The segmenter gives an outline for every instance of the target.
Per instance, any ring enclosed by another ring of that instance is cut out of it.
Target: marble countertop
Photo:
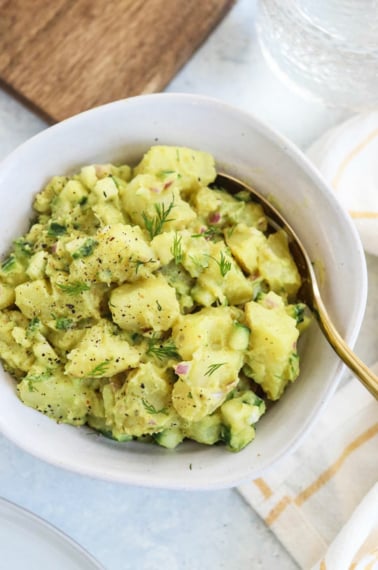
[[[0,435],[0,495],[28,509],[52,523],[82,545],[109,570],[131,570],[137,568],[148,570],[187,570],[228,569],[232,570],[265,569],[294,570],[298,567],[269,530],[234,489],[206,492],[179,492],[130,487],[91,479],[50,466],[15,447],[10,441]],[[229,14],[171,83],[166,91],[198,93],[215,96],[253,113],[304,149],[325,130],[347,117],[345,111],[327,108],[321,104],[306,100],[281,83],[266,66],[258,49],[254,28],[255,1],[251,0],[238,0]],[[46,123],[24,107],[11,96],[0,89],[0,159],[20,143],[46,127]],[[377,326],[378,318],[378,258],[369,256],[367,260],[369,275],[369,296],[366,314],[355,351],[368,365],[378,360]]]

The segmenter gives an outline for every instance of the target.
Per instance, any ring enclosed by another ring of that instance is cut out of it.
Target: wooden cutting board
[[[58,121],[81,111],[104,103],[134,95],[162,90],[233,4],[233,0],[0,0],[0,82],[52,122]]]

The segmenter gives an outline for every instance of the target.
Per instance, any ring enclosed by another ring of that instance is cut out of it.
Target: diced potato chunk
[[[269,297],[265,304],[254,302],[247,303],[245,307],[246,321],[251,331],[249,350],[246,354],[246,362],[250,368],[253,379],[260,384],[271,400],[277,400],[281,395],[287,383],[295,379],[298,374],[298,357],[296,351],[296,344],[299,334],[295,320],[288,315],[280,297],[273,293],[269,293]]]
[[[222,226],[226,224],[233,226],[238,223],[242,223],[250,227],[255,227],[264,232],[267,227],[267,221],[262,206],[256,203],[238,200],[233,196],[223,191],[217,189],[201,188],[194,195],[192,200],[196,210],[200,216],[208,222],[213,223],[216,218],[218,224]]]
[[[156,145],[149,150],[138,165],[134,170],[134,174],[147,173],[160,177],[165,181],[176,178],[182,188],[189,189],[194,189],[202,186],[206,186],[215,180],[216,174],[213,156],[207,153],[183,147],[162,146]]]
[[[90,377],[110,377],[118,373],[127,369],[136,367],[140,360],[140,356],[137,350],[133,347],[124,339],[116,335],[107,321],[101,321],[100,323],[87,330],[77,346],[67,354],[67,364],[64,370],[67,374],[81,378]]]
[[[39,251],[33,255],[30,260],[26,273],[31,280],[42,279],[44,278],[46,265],[48,256],[47,252],[43,251]]]
[[[286,294],[290,297],[295,296],[301,284],[300,274],[289,250],[287,235],[283,230],[270,235],[263,246],[259,249],[259,268],[260,274],[269,284],[272,290],[280,294]]]
[[[102,282],[107,283],[121,283],[125,281],[134,281],[146,277],[159,268],[159,261],[155,258],[154,253],[144,237],[142,231],[139,227],[120,224],[106,226],[98,231],[92,241],[92,249],[86,254],[86,247],[87,239],[81,238],[74,240],[66,246],[73,258],[70,269],[71,276],[73,280]]]
[[[259,263],[259,254],[260,248],[266,243],[266,237],[262,232],[253,227],[249,227],[244,224],[237,224],[232,230],[231,232],[226,232],[226,242],[237,261],[246,272],[253,275],[257,271]]]
[[[46,321],[51,319],[52,306],[50,292],[46,280],[40,279],[33,281],[28,281],[17,286],[15,290],[15,303],[26,317],[30,318],[39,317],[41,320]]]
[[[196,286],[193,289],[193,298],[200,304],[204,306],[209,306],[216,302],[227,303],[234,305],[243,304],[252,299],[253,293],[253,283],[245,277],[225,246],[224,242],[220,241],[211,245],[211,253],[208,258],[209,264],[199,275]]]
[[[238,373],[242,365],[243,360],[241,352],[226,350],[213,351],[206,348],[196,350],[191,361],[187,363],[187,371],[181,372],[179,379],[174,385],[172,393],[173,405],[180,416],[186,420],[197,421],[214,412],[226,398],[228,394],[237,384],[239,380]]]
[[[67,423],[73,425],[82,425],[86,422],[87,416],[95,401],[98,397],[90,387],[82,380],[64,375],[62,369],[55,369],[53,372],[46,371],[40,375],[28,374],[20,383],[17,388],[21,400],[27,405],[45,414],[59,422]]]
[[[174,288],[170,286],[162,275],[142,280],[135,283],[122,285],[112,291],[110,298],[109,306],[115,323],[123,329],[129,331],[146,331],[150,330],[159,331],[166,331],[173,325],[180,313],[179,304],[177,300]]]
[[[154,176],[149,174],[140,174],[131,180],[127,186],[121,193],[123,207],[134,223],[138,224],[145,229],[150,239],[152,239],[161,232],[184,228],[191,222],[196,219],[196,214],[189,204],[181,198],[179,190],[176,183],[171,184],[160,180]]]
[[[174,258],[173,251],[173,246],[175,238],[178,232],[171,231],[167,232],[161,233],[154,237],[151,242],[151,246],[153,250],[155,255],[160,261],[162,265],[167,265]]]
[[[104,397],[106,420],[107,424],[117,438],[122,434],[127,435],[140,436],[146,434],[156,433],[170,427],[176,415],[171,406],[171,387],[169,379],[165,372],[149,363],[141,364],[138,369],[129,373],[122,387],[116,391],[111,384],[104,387],[103,393]]]
[[[90,203],[94,212],[103,225],[113,225],[119,223],[125,223],[125,218],[122,212],[120,202],[118,189],[113,177],[108,176],[99,180],[96,182],[92,191]]]
[[[239,334],[239,327],[235,320],[235,315],[232,309],[228,307],[209,307],[192,314],[182,316],[174,323],[172,331],[172,337],[180,355],[185,360],[189,360],[198,349],[202,348],[212,350],[222,350],[233,344],[236,345],[234,341]],[[244,345],[241,350],[245,349]]]
[[[15,299],[15,294],[14,290],[11,286],[4,283],[0,282],[0,310],[1,310],[13,304]]]
[[[30,319],[35,318],[39,318],[43,323],[51,325],[58,319],[62,317],[71,319],[73,321],[80,320],[92,317],[96,319],[100,316],[99,310],[100,298],[96,290],[96,286],[90,287],[83,283],[79,282],[69,282],[66,277],[62,275],[57,283],[55,283],[51,286],[47,280],[43,279],[37,279],[33,281],[28,281],[16,287],[15,292],[15,302],[24,315]]]
[[[28,321],[19,311],[13,311],[0,312],[0,357],[5,363],[7,368],[18,377],[22,371],[27,372],[36,358],[35,357],[30,345],[25,342],[26,329],[28,325]],[[19,331],[18,333],[14,334],[15,329]],[[24,333],[20,336],[20,331]]]

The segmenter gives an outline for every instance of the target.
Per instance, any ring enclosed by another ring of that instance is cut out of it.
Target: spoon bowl
[[[350,348],[336,329],[323,302],[317,278],[310,258],[300,239],[293,228],[275,206],[265,197],[250,186],[234,177],[224,173],[219,173],[214,184],[223,188],[231,194],[247,190],[253,197],[254,201],[260,203],[267,217],[269,225],[275,229],[283,229],[288,236],[290,249],[302,279],[302,285],[297,295],[299,300],[305,303],[313,313],[325,337],[335,352],[376,399],[378,399],[378,378],[357,356]]]

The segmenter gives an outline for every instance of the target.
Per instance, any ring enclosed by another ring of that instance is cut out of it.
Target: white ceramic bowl
[[[19,147],[0,166],[0,190],[2,201],[0,212],[0,254],[5,254],[12,240],[26,230],[30,219],[32,198],[54,174],[74,173],[83,164],[108,161],[135,162],[154,143],[182,145],[212,152],[220,168],[253,184],[261,191],[272,195],[307,247],[313,259],[322,262],[325,277],[321,287],[325,302],[342,335],[352,346],[359,331],[366,302],[366,270],[363,252],[354,226],[308,161],[293,145],[249,115],[218,101],[197,96],[176,94],[160,94],[143,96],[108,104],[67,120],[46,130]],[[316,325],[307,332],[301,348],[301,376],[284,394],[284,398],[259,421],[256,440],[236,455],[221,446],[208,447],[187,442],[172,451],[144,443],[117,443],[93,434],[90,429],[60,425],[21,403],[16,396],[14,380],[1,371],[0,382],[0,428],[7,437],[29,452],[60,467],[98,478],[132,484],[168,488],[202,489],[227,487],[257,476],[295,448],[316,419],[337,385],[343,366],[323,338]]]

